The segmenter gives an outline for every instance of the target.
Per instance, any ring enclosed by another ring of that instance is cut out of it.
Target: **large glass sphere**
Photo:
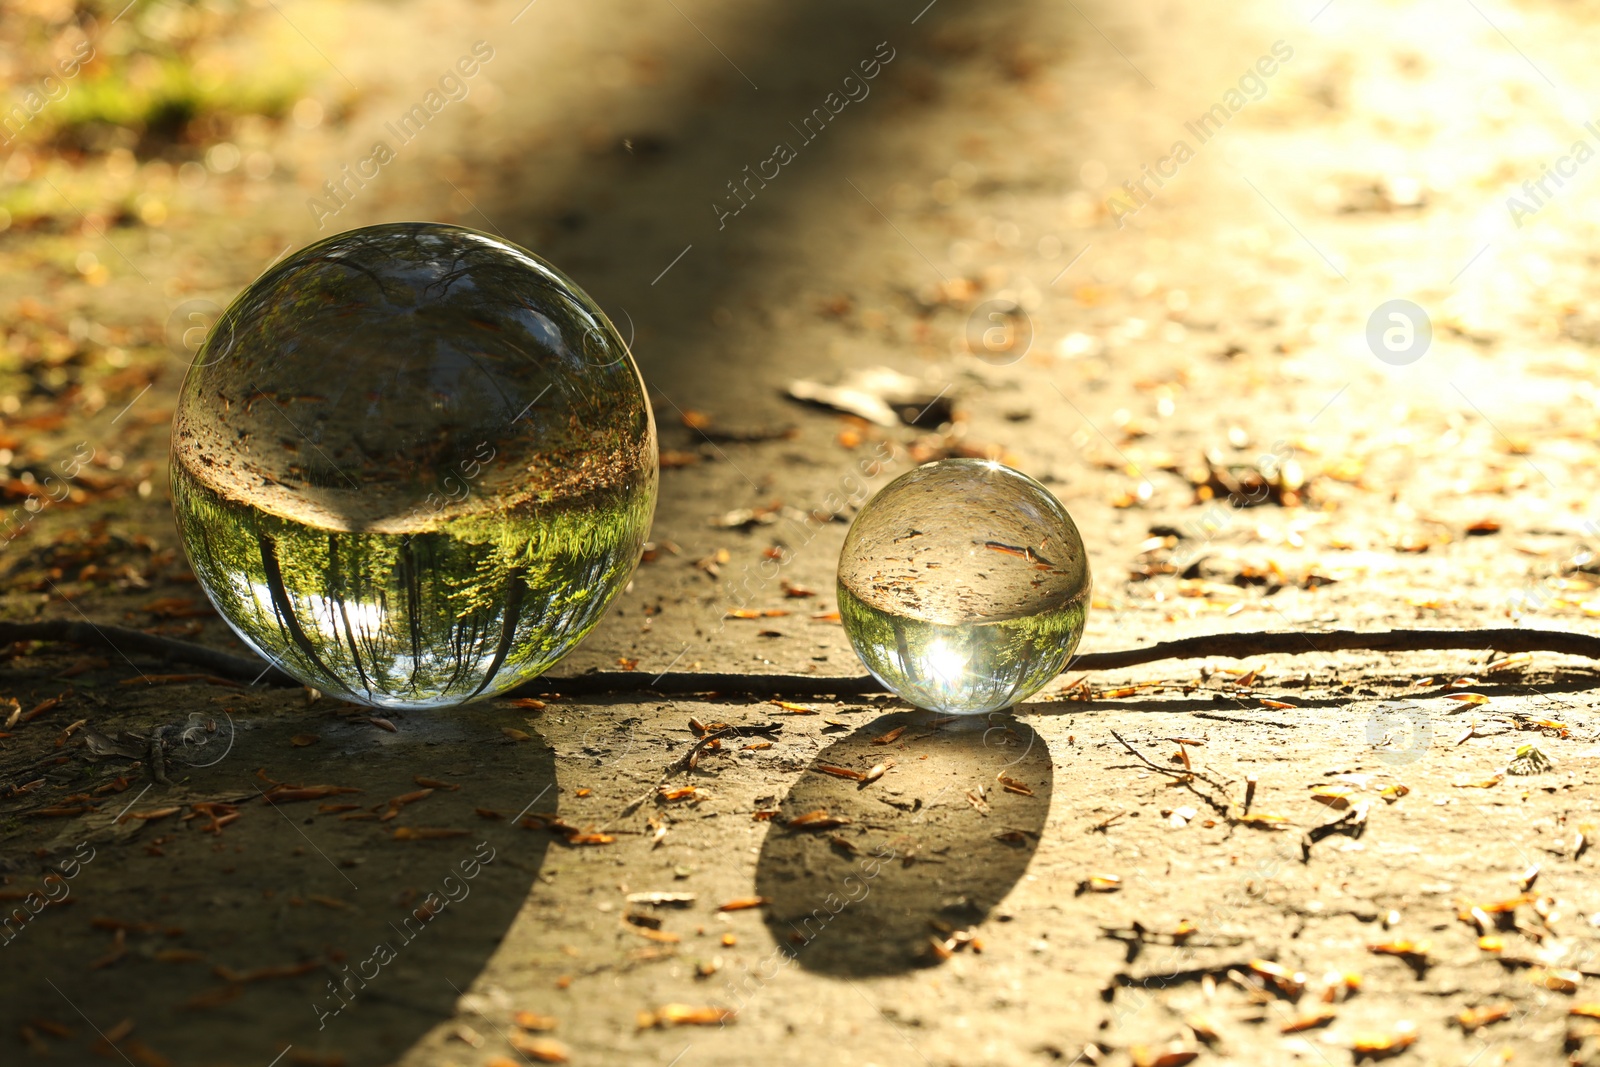
[[[1003,709],[1027,699],[1063,670],[1083,633],[1092,585],[1084,547],[1073,521],[1058,500],[1035,480],[995,462],[954,458],[923,465],[892,481],[859,512],[846,537],[838,570],[838,600],[843,623],[854,648],[868,670],[889,689],[914,706],[951,714],[977,714]]]
[[[178,525],[196,576],[221,615],[258,652],[310,686],[360,702],[387,707],[442,707],[501,693],[549,668],[595,626],[636,566],[653,515],[658,475],[655,427],[639,373],[611,322],[580,288],[544,261],[513,244],[461,227],[414,223],[378,225],[341,234],[291,255],[247,288],[219,319],[186,376],[174,420],[170,478]]]

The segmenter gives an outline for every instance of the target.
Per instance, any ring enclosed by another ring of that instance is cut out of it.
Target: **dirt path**
[[[1599,577],[1582,546],[1595,511],[1593,200],[1588,6],[1332,3],[1200,11],[1176,5],[769,5],[505,3],[261,7],[227,40],[304,73],[303,104],[187,171],[98,154],[6,170],[12,192],[78,203],[6,232],[4,426],[13,473],[91,448],[83,504],[44,507],[0,557],[6,618],[87,616],[236,647],[219,620],[200,613],[164,499],[166,430],[183,363],[166,345],[290,247],[366,222],[426,217],[499,231],[558,262],[635,333],[667,457],[651,556],[602,628],[559,669],[853,674],[860,670],[831,612],[836,557],[854,503],[914,462],[955,451],[1000,457],[1050,484],[1084,531],[1097,581],[1086,652],[1233,629],[1521,625],[1592,631]],[[382,718],[293,690],[134,681],[183,668],[81,649],[13,647],[3,684],[25,712],[62,697],[0,740],[0,866],[7,903],[65,883],[71,892],[0,946],[9,1056],[78,1063],[104,1037],[103,1056],[143,1064],[482,1064],[539,1055],[523,1011],[551,1017],[573,1063],[1136,1063],[1345,1064],[1365,1039],[1418,1064],[1565,1063],[1571,1005],[1600,1000],[1600,894],[1592,873],[1600,747],[1586,663],[1449,654],[1323,656],[1160,665],[1064,683],[1009,715],[943,724],[885,698],[784,708],[739,697],[681,700],[634,694]],[[783,384],[883,363],[925,379],[957,412],[946,432],[873,426],[785,400]],[[323,191],[480,40],[493,56],[374,179],[336,204]],[[160,784],[140,752],[91,761],[79,720],[108,738],[165,724],[180,739]],[[656,793],[699,724],[781,722],[777,736],[731,739]],[[1373,350],[1368,319],[1392,299],[1425,312],[1432,342],[1410,363],[1405,322],[1378,316]],[[804,140],[795,125],[838,90],[860,94]],[[730,192],[778,143],[796,150],[775,178]],[[673,1026],[672,1004],[737,1011],[727,1024]],[[1554,761],[1543,775],[1504,774],[1525,743]],[[314,784],[358,791],[271,804],[269,790]],[[894,763],[868,787],[815,770]],[[818,832],[783,825],[821,807],[851,822]],[[1475,1030],[1457,1013],[1502,1005],[1505,1017]],[[879,68],[862,95],[843,81],[866,60]],[[1349,815],[1341,829],[1303,850],[1304,833]],[[678,905],[629,902],[637,893],[688,894]],[[731,607],[789,614],[730,620]]]

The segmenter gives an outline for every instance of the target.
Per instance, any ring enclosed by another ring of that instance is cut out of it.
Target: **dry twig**
[[[1192,793],[1207,803],[1216,812],[1231,820],[1231,802],[1228,798],[1227,787],[1206,775],[1190,768],[1179,770],[1164,767],[1151,761],[1113,730],[1111,734],[1126,750],[1150,769],[1178,780]],[[1212,796],[1194,788],[1193,783],[1196,779],[1206,783],[1218,791],[1223,798],[1220,802]]]
[[[1109,671],[1172,659],[1236,658],[1346,651],[1397,652],[1405,651],[1492,650],[1507,654],[1538,651],[1600,660],[1600,637],[1559,631],[1515,628],[1479,629],[1408,629],[1368,632],[1343,630],[1240,632],[1184,638],[1140,648],[1078,655],[1067,667],[1072,671]],[[883,692],[881,684],[869,676],[830,676],[679,672],[607,671],[569,677],[546,676],[517,691],[535,694],[556,690],[574,696],[619,692],[702,693],[729,692],[760,695],[843,696]],[[31,622],[0,622],[0,645],[26,641],[64,642],[146,654],[205,667],[218,675],[242,681],[294,686],[302,684],[277,668],[205,646],[122,627],[61,620]]]

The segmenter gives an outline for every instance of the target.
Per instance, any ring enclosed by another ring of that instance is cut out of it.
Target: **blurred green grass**
[[[124,56],[102,66],[93,66],[66,96],[39,115],[45,121],[42,140],[58,140],[101,124],[141,132],[143,154],[153,154],[169,143],[194,143],[202,149],[209,137],[189,137],[197,120],[257,115],[275,119],[282,118],[304,89],[305,79],[280,68],[236,78],[200,76],[189,62],[179,57],[162,57],[153,63],[137,63]]]
[[[0,136],[0,227],[49,228],[74,224],[44,175],[70,199],[81,191],[90,213],[113,225],[141,220],[139,192],[124,181],[110,180],[130,155],[138,165],[157,160],[175,166],[203,160],[208,147],[235,139],[242,123],[281,123],[308,92],[316,72],[287,61],[272,47],[274,8],[237,0],[142,0],[131,7],[126,0],[21,0],[0,4],[0,122],[10,122]]]
[[[203,148],[210,132],[226,128],[227,120],[248,114],[280,119],[307,85],[308,76],[266,50],[248,48],[253,24],[273,15],[272,9],[221,0],[147,0],[129,8],[125,0],[26,0],[0,8],[0,110],[7,112],[48,84],[51,96],[18,133],[17,144],[91,153],[120,145],[143,157],[167,154],[180,145]],[[64,61],[71,68],[87,46],[93,50],[78,69],[63,77]]]

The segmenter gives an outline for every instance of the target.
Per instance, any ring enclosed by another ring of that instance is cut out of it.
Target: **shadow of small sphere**
[[[1007,712],[942,722],[930,713],[915,711],[884,715],[823,750],[783,801],[763,845],[756,875],[756,892],[770,900],[765,919],[776,941],[800,966],[815,973],[845,977],[891,976],[940,962],[929,938],[980,924],[1020,880],[1038,846],[1049,809],[1053,778],[1051,756],[1042,738]],[[835,829],[808,831],[785,826],[786,821],[819,809],[851,821]],[[818,770],[822,765],[865,771],[890,759],[895,763],[879,780],[867,785]],[[1001,774],[1018,783],[1033,795],[1005,790]],[[876,741],[902,726],[904,731],[887,746]],[[981,792],[984,811],[971,800]]]

